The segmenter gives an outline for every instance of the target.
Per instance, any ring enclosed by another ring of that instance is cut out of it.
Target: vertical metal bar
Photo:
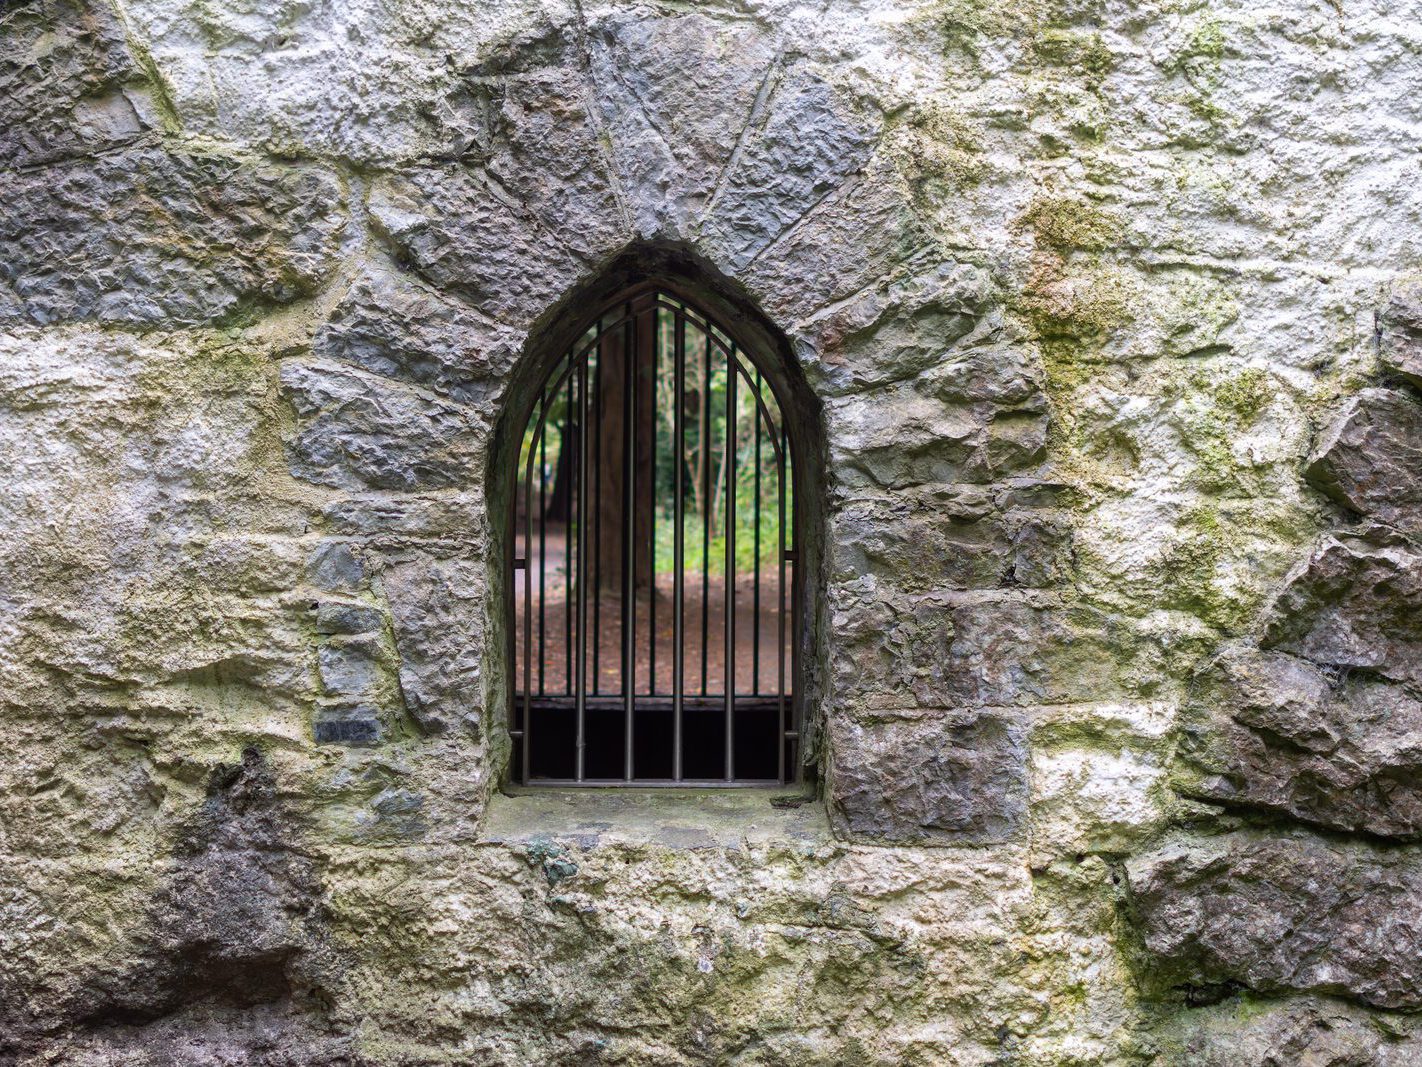
[[[651,313],[652,321],[650,362],[651,366],[650,401],[650,415],[651,433],[648,496],[649,520],[649,623],[648,632],[649,652],[648,693],[656,696],[656,648],[657,638],[656,615],[657,576],[656,565],[656,451],[658,424],[657,415],[657,382],[662,316],[654,295]]]
[[[674,466],[674,577],[673,742],[674,748],[673,777],[677,782],[683,778],[682,734],[684,677],[684,580],[683,565],[684,543],[684,472],[683,459],[685,452],[684,427],[685,319],[679,310],[675,319],[673,345],[674,373]]]
[[[785,756],[787,724],[785,662],[786,621],[785,614],[786,580],[786,445],[782,431],[782,446],[777,457],[779,576],[777,591],[778,608],[777,612],[778,636],[777,646],[778,666],[778,756],[779,778],[783,784],[786,780],[786,761]],[[784,418],[783,411],[781,417],[783,426]]]
[[[761,372],[757,366],[755,378],[756,399],[752,407],[755,446],[754,469],[754,505],[753,510],[754,532],[753,619],[752,676],[751,692],[757,695],[760,691],[760,646],[761,640],[760,597],[761,581],[760,571],[761,553],[761,476],[762,454],[762,417],[760,411],[762,388]]]
[[[585,520],[587,512],[587,498],[588,452],[586,439],[588,398],[587,393],[587,352],[583,353],[578,366],[578,412],[577,425],[578,447],[576,457],[578,462],[577,483],[577,555],[576,568],[578,611],[576,727],[576,779],[581,782],[584,778],[585,756],[586,670],[587,664],[587,585],[586,578],[587,524]]]
[[[623,536],[624,562],[622,615],[624,620],[623,639],[624,741],[624,780],[631,780],[633,747],[632,735],[635,699],[635,587],[636,415],[636,326],[628,303],[624,339],[624,455]]]
[[[726,456],[724,467],[727,473],[725,511],[725,683],[725,780],[732,781],[735,775],[734,744],[735,671],[735,576],[737,401],[737,356],[733,346],[727,353],[726,416],[725,442]]]
[[[703,530],[701,568],[702,574],[701,621],[700,641],[701,649],[700,677],[701,681],[700,694],[707,696],[709,628],[709,548],[711,513],[710,396],[712,348],[709,322],[705,322],[705,348],[701,401],[700,450],[701,458]]]
[[[545,580],[546,562],[546,426],[545,431],[539,435],[538,446],[539,520],[539,634],[538,691],[541,696],[545,693],[546,584]],[[545,387],[540,389],[540,408],[546,401],[546,382]]]
[[[572,675],[573,653],[573,594],[574,554],[572,541],[573,523],[573,495],[570,488],[566,502],[564,544],[564,566],[565,594],[564,598],[565,648],[564,666],[565,676],[565,693],[570,696],[575,691]],[[573,418],[573,374],[569,372],[563,423],[563,440],[565,448],[574,449]],[[571,460],[579,453],[573,451],[570,455],[570,466],[566,469],[572,474]],[[567,358],[574,358],[571,352]]]
[[[591,351],[596,353],[593,381],[593,400],[590,405],[591,431],[593,453],[592,460],[592,557],[589,569],[593,602],[592,647],[592,672],[591,691],[594,696],[600,695],[601,593],[601,554],[602,469],[603,455],[601,425],[604,400],[602,342],[600,338]]]
[[[794,524],[792,546],[794,553],[791,582],[791,673],[793,705],[791,709],[793,721],[791,728],[796,735],[797,756],[801,746],[801,715],[802,703],[800,694],[793,692],[795,680],[800,678],[800,664],[805,625],[803,599],[803,561],[799,525],[794,522],[795,515],[792,508],[791,520]],[[794,499],[795,474],[794,457],[791,453],[787,432],[783,437],[783,447],[788,457],[791,500]]]
[[[532,696],[531,629],[532,622],[531,609],[531,575],[529,567],[529,559],[532,540],[532,491],[530,471],[533,459],[531,442],[529,462],[524,472],[525,520],[523,561],[524,565],[524,639],[523,643],[524,707],[523,759],[524,781],[528,781],[530,769],[531,713]]]

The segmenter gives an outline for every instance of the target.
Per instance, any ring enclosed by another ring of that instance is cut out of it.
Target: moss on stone
[[[1231,413],[1241,426],[1250,424],[1269,403],[1273,395],[1270,377],[1262,368],[1250,367],[1222,381],[1214,390],[1215,400],[1221,408]]]
[[[903,177],[917,206],[928,214],[940,208],[945,197],[981,183],[988,172],[978,131],[960,112],[939,101],[933,101],[911,111],[906,117],[891,123],[885,133],[880,149]]]
[[[1080,251],[1101,252],[1120,240],[1125,228],[1117,215],[1079,197],[1056,195],[1041,195],[1036,198],[1020,218],[1020,223],[1029,228],[1038,244],[1063,252]]]
[[[1098,90],[1115,65],[1115,58],[1099,33],[1049,27],[1039,31],[1032,40],[1033,56],[1037,61],[1069,70],[1089,89]]]

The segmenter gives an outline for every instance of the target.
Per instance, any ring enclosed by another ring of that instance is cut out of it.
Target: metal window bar
[[[793,684],[799,673],[802,583],[795,543],[792,441],[778,393],[756,356],[693,304],[659,287],[643,286],[615,300],[553,368],[540,389],[522,441],[520,479],[511,513],[510,572],[523,571],[522,597],[513,597],[513,737],[521,747],[514,777],[529,784],[781,784],[796,778],[799,734]],[[612,698],[600,693],[603,511],[615,505],[620,557],[620,682]],[[686,491],[697,482],[701,520],[699,694],[689,692],[687,672]],[[764,498],[767,482],[775,485],[778,581],[774,603],[777,670],[773,692],[766,692],[762,675]],[[668,520],[672,531],[670,692],[664,696],[657,670],[659,566],[656,530]],[[620,775],[589,770],[589,713],[598,713],[596,730],[616,729],[604,714],[621,708]],[[720,562],[723,631],[720,693],[711,686],[711,569]],[[751,526],[750,626],[738,626],[737,537],[746,522]],[[549,508],[560,501],[564,523],[562,584],[547,582]],[[621,434],[620,482],[612,502],[603,498],[609,427]],[[701,749],[712,743],[704,730],[715,708],[721,710],[720,774],[712,773]],[[639,712],[653,738],[669,731],[671,753],[638,749]],[[687,399],[697,370],[695,448],[688,448]],[[660,445],[671,440],[670,492],[658,485]],[[606,362],[620,355],[623,388],[608,392]],[[561,399],[556,456],[550,471],[548,434]],[[533,553],[537,552],[538,642],[533,642]],[[563,615],[563,635],[549,634],[549,610]],[[648,597],[645,638],[638,620],[642,584]],[[750,506],[737,513],[743,469]],[[723,537],[721,560],[712,560],[712,534]],[[561,643],[564,662],[554,666],[548,659]],[[545,683],[562,675],[564,696]],[[744,394],[753,426],[742,428]],[[661,377],[668,365],[673,382],[664,390]],[[560,725],[573,713],[571,738]],[[645,528],[638,525],[640,507],[647,507]],[[690,732],[688,715],[702,725]]]

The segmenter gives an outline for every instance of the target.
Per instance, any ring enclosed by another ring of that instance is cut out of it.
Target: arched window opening
[[[606,305],[542,380],[521,437],[510,519],[513,780],[527,784],[739,785],[788,783],[797,779],[800,735],[795,701],[801,610],[793,435],[763,353],[752,350],[692,302],[665,285],[648,283],[627,290]]]

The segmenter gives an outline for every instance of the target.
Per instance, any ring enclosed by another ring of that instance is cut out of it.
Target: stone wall
[[[1417,3],[977,0],[704,3],[26,0],[0,10],[0,575],[0,707],[10,757],[0,768],[0,1064],[506,1064],[1403,1065],[1422,1059],[1422,283],[1422,197],[1416,177],[1422,61]],[[811,644],[813,797],[507,794],[497,436],[532,343],[569,299],[630,257],[674,258],[779,328],[818,406],[824,486]]]

